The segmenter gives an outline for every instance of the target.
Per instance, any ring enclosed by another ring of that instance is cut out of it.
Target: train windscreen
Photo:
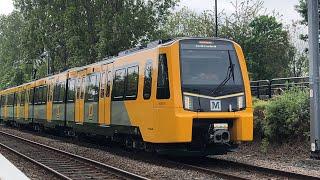
[[[182,86],[183,92],[195,92],[206,95],[215,96],[219,96],[234,93],[243,92],[244,90],[243,81],[237,55],[232,43],[227,41],[199,40],[183,40],[180,44],[180,52],[181,74]]]

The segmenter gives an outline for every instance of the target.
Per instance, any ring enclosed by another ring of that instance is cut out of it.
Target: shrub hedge
[[[266,140],[271,143],[275,142],[280,143],[295,140],[307,140],[309,132],[309,124],[310,120],[309,113],[310,112],[309,105],[309,95],[307,90],[296,89],[292,89],[287,91],[281,95],[267,101],[254,99],[254,133],[256,139],[262,139]]]

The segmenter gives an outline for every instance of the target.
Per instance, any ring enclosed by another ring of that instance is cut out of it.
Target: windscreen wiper
[[[235,80],[234,75],[234,68],[235,64],[232,63],[230,53],[228,50],[229,62],[230,64],[227,71],[227,75],[225,79],[214,89],[211,92],[211,94],[215,94],[220,91],[223,86],[225,86],[228,81],[232,78],[234,83]]]
[[[200,98],[198,95],[197,100],[198,100],[198,104],[199,108],[198,107],[197,112],[201,112],[202,111]],[[196,93],[200,94],[200,89],[194,89],[192,90],[197,92]]]

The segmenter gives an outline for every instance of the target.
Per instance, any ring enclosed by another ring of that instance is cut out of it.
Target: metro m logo
[[[211,111],[221,111],[221,100],[210,100],[210,107]]]

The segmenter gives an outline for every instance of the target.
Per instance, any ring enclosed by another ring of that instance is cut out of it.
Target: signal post
[[[320,79],[319,70],[320,66],[319,51],[319,21],[319,4],[320,0],[308,0],[308,18],[309,34],[308,39],[309,37],[309,60],[310,94],[310,131],[311,135],[310,139],[311,147],[311,157],[313,158],[320,159],[320,101]]]

